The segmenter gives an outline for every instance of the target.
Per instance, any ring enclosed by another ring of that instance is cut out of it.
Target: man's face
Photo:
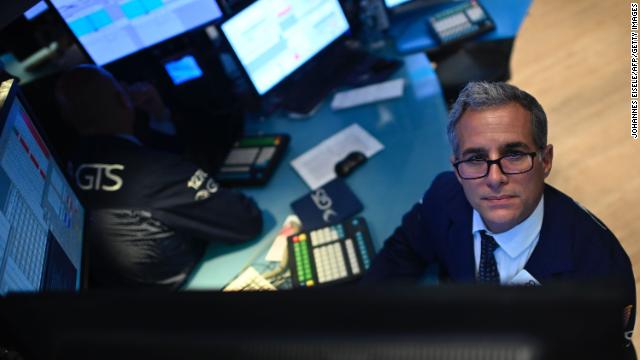
[[[497,164],[491,166],[488,175],[483,178],[471,180],[462,179],[456,174],[470,203],[480,214],[489,230],[495,233],[507,231],[520,223],[532,213],[541,198],[544,187],[544,180],[549,174],[552,166],[553,146],[549,145],[533,159],[534,164],[532,170],[523,174],[507,175],[503,174]],[[459,152],[451,157],[451,162],[473,158],[494,159],[513,153],[528,153],[540,150],[534,144],[530,113],[516,103],[479,110],[469,110],[465,111],[456,126],[456,132],[459,142]]]

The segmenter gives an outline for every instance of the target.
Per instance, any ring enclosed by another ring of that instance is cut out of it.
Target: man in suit
[[[413,280],[422,278],[426,269],[434,264],[438,266],[440,279],[456,282],[484,282],[488,283],[542,285],[552,280],[614,280],[620,282],[627,298],[624,314],[629,339],[634,320],[635,283],[630,260],[615,236],[597,218],[566,195],[544,182],[552,169],[553,146],[547,143],[547,122],[545,112],[535,98],[516,87],[503,83],[469,83],[462,91],[449,114],[448,136],[453,150],[451,161],[454,171],[438,175],[422,199],[403,217],[401,225],[385,243],[363,281],[369,283],[387,280]]]

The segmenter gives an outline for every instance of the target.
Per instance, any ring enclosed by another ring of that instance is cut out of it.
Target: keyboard
[[[441,45],[441,46],[453,44],[475,36],[495,29],[495,24],[489,15],[477,1],[466,1],[452,7],[439,12],[429,18],[429,26],[436,35]]]
[[[293,286],[297,288],[310,287],[349,282],[356,280],[362,276],[370,266],[374,253],[374,249],[366,222],[363,217],[357,217],[339,224],[328,226],[303,232],[288,238],[289,263]]]
[[[272,135],[259,135],[247,136],[239,140],[233,145],[217,175],[216,178],[223,186],[241,186],[264,185],[271,177],[280,162],[289,143],[290,137],[286,134],[274,134]]]

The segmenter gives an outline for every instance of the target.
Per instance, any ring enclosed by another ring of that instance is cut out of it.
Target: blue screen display
[[[349,30],[349,25],[338,0],[307,0],[303,1],[287,0],[258,0],[224,23],[221,28],[260,96],[268,91],[301,66],[312,59],[315,55]]]
[[[48,10],[48,6],[44,1],[40,1],[35,5],[24,13],[24,15],[27,20],[31,20],[43,13],[44,11]]]
[[[410,1],[411,0],[385,0],[385,4],[388,8],[392,8],[399,5],[403,4]]]
[[[192,55],[187,55],[179,59],[165,63],[165,69],[173,81],[174,85],[179,85],[188,81],[201,77],[203,73],[201,69],[198,65],[195,59]]]
[[[98,65],[104,65],[181,34],[194,28],[215,20],[222,16],[222,11],[214,0],[51,0],[52,4],[60,14],[94,62]]]
[[[31,118],[19,100],[15,97],[0,133],[0,296],[12,292],[74,291],[80,289],[84,222],[84,209],[65,177],[63,172],[54,159],[47,145],[34,125]]]

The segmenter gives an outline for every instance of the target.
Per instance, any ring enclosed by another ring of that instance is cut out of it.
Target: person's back
[[[133,136],[133,107],[125,92],[110,74],[94,66],[81,66],[64,75],[58,84],[56,92],[63,117],[82,135],[70,160],[70,170],[75,178],[79,194],[90,211],[89,233],[91,254],[90,263],[91,285],[112,287],[145,286],[177,287],[182,284],[202,255],[207,241],[236,243],[248,240],[260,233],[262,226],[261,213],[253,201],[242,194],[220,188],[207,173],[176,155],[147,148]]]

